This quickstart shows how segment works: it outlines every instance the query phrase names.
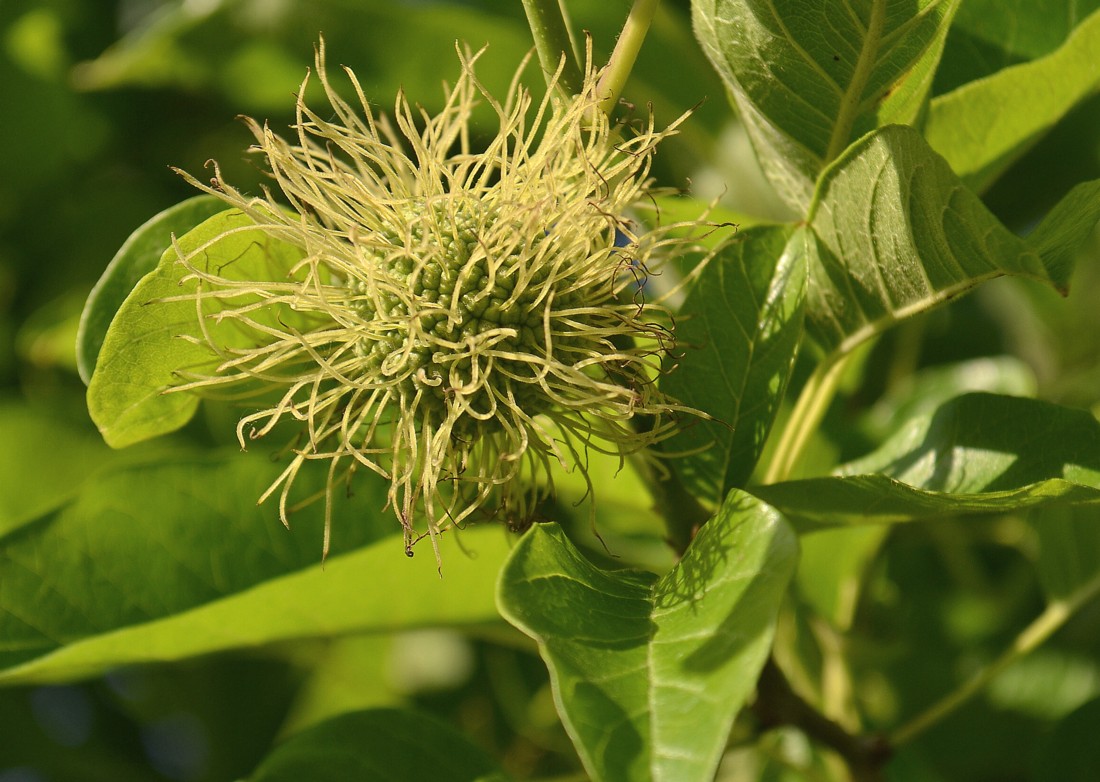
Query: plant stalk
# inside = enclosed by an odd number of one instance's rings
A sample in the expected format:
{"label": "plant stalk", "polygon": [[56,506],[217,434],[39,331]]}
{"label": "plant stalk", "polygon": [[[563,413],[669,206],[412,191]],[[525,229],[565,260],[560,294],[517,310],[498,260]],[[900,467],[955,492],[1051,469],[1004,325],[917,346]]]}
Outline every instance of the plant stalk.
{"label": "plant stalk", "polygon": [[579,93],[583,83],[582,72],[569,30],[561,0],[522,0],[539,61],[549,84],[554,74],[561,70],[558,85],[571,94]]}
{"label": "plant stalk", "polygon": [[774,659],[769,659],[763,669],[757,686],[758,692],[753,711],[765,729],[787,724],[799,729],[809,737],[837,752],[845,761],[855,782],[880,782],[884,779],[883,768],[891,753],[891,746],[879,736],[858,736],[852,734],[817,710],[794,691]]}
{"label": "plant stalk", "polygon": [[604,72],[598,84],[598,93],[602,96],[598,107],[606,114],[610,114],[616,105],[635,62],[660,0],[635,0]]}
{"label": "plant stalk", "polygon": [[803,389],[783,431],[774,454],[764,476],[763,483],[768,484],[789,479],[797,466],[805,448],[819,425],[834,397],[840,380],[854,353],[850,352],[835,359],[827,360],[816,368]]}
{"label": "plant stalk", "polygon": [[1075,591],[1066,599],[1054,601],[1026,628],[1019,634],[1013,644],[991,663],[955,690],[894,732],[890,738],[891,746],[897,747],[910,742],[949,715],[987,687],[991,681],[1012,664],[1041,645],[1069,619],[1084,604],[1100,593],[1100,573]]}

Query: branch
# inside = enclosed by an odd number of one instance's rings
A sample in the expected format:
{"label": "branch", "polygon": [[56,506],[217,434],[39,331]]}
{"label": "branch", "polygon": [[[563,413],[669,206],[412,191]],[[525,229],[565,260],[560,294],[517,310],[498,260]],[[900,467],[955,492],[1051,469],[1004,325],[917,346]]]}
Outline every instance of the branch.
{"label": "branch", "polygon": [[794,692],[783,673],[773,659],[769,659],[764,668],[757,686],[758,694],[752,708],[762,727],[766,729],[788,724],[801,730],[809,737],[837,752],[846,761],[855,782],[881,782],[885,779],[883,769],[893,750],[885,737],[877,735],[861,736],[851,734],[839,724],[829,719]]}

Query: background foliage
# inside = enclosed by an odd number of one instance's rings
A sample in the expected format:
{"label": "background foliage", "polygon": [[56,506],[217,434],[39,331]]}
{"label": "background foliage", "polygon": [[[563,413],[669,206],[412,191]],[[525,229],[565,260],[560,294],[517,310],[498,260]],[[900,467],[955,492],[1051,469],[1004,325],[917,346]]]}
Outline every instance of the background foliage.
{"label": "background foliage", "polygon": [[[240,112],[285,127],[318,31],[325,34],[331,61],[350,64],[383,108],[400,87],[431,110],[456,39],[491,45],[479,74],[499,93],[531,41],[520,3],[320,0],[44,0],[0,5],[0,432],[0,781],[198,779],[322,779],[371,778],[373,758],[409,779],[444,746],[455,778],[583,778],[582,765],[609,778],[641,778],[657,769],[688,779],[661,751],[688,741],[701,768],[721,758],[720,779],[843,779],[836,753],[762,709],[746,710],[731,728],[716,706],[709,735],[679,737],[683,704],[659,691],[698,683],[661,674],[662,655],[698,661],[698,680],[731,703],[746,699],[775,632],[778,663],[801,696],[837,723],[864,732],[896,729],[995,659],[1049,606],[1070,598],[1100,570],[1096,506],[1050,505],[1051,497],[1093,503],[1099,482],[1100,250],[1094,233],[1079,253],[1064,224],[1093,207],[1088,193],[1041,222],[1075,184],[1100,178],[1099,3],[1047,0],[884,3],[883,40],[908,42],[859,72],[842,46],[803,50],[811,74],[795,74],[786,95],[753,64],[783,61],[789,51],[751,49],[765,38],[747,17],[730,29],[692,28],[689,2],[663,2],[625,95],[666,121],[697,105],[683,132],[662,148],[656,173],[663,183],[722,198],[742,225],[742,242],[687,305],[686,343],[721,333],[669,386],[684,397],[719,359],[728,371],[710,399],[735,404],[712,413],[748,426],[690,428],[682,444],[720,443],[680,469],[680,479],[717,517],[676,569],[659,519],[636,475],[598,463],[600,530],[614,558],[591,536],[580,487],[566,480],[552,515],[568,535],[539,527],[519,545],[494,526],[449,539],[442,581],[428,555],[406,560],[370,483],[342,502],[331,557],[321,570],[319,508],[298,514],[289,533],[256,498],[277,470],[265,450],[241,455],[232,436],[235,410],[208,404],[180,433],[121,451],[110,450],[88,420],[74,337],[86,295],[135,225],[194,194],[166,166],[197,172],[215,157],[231,182],[257,184]],[[1074,603],[1071,617],[1045,645],[1001,671],[979,695],[901,747],[887,769],[890,779],[1095,779],[1100,767],[1091,734],[1100,716],[1100,603]],[[868,248],[891,258],[909,252],[972,263],[975,243],[996,244],[991,260],[1070,288],[1069,298],[1024,278],[996,279],[970,296],[887,329],[912,286],[897,278],[858,312],[830,309],[827,278],[803,290],[807,255],[828,271],[852,240],[900,234],[860,172],[894,166],[891,187],[957,211],[966,230],[914,247]],[[725,489],[749,483],[772,416],[788,420],[778,390],[803,388],[820,362],[873,334],[834,377],[839,391],[790,481],[753,492],[792,521],[799,539],[760,500]],[[908,68],[913,74],[877,113],[822,97],[831,125],[792,110],[796,95],[862,74],[868,95]],[[640,678],[627,657],[594,657],[580,604],[599,615],[609,594],[619,623],[594,622],[609,649],[657,628],[643,654],[653,669]],[[568,0],[573,19],[606,58],[629,3]],[[697,607],[714,637],[697,649],[681,627],[692,586],[721,571],[738,574]],[[636,754],[613,719],[655,700],[672,710],[654,713],[651,755]],[[554,692],[575,691],[622,663],[622,685],[568,698],[559,720]],[[734,18],[731,8],[791,6],[791,2],[696,2],[705,18]],[[582,597],[525,589],[549,565]],[[786,364],[804,324],[821,350]],[[857,141],[876,125],[927,121],[922,135],[900,127]],[[853,526],[873,512],[896,526]],[[804,19],[791,38],[819,30],[821,20]],[[933,458],[945,450],[957,455],[953,472]],[[921,24],[890,28],[917,8]],[[858,212],[877,230],[843,222]],[[495,595],[502,567],[512,591]],[[806,217],[800,228],[768,221]],[[652,572],[614,572],[626,563]]]}

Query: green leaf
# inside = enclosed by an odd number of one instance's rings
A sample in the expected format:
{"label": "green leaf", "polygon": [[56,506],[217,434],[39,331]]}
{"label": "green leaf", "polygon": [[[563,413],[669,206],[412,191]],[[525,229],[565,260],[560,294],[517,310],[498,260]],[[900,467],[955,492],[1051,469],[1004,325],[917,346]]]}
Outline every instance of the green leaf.
{"label": "green leaf", "polygon": [[[208,458],[122,468],[102,474],[69,505],[0,539],[0,684],[72,680],[125,664],[177,660],[226,649],[255,646],[288,639],[427,625],[481,623],[496,619],[493,585],[508,542],[500,528],[466,530],[454,542],[444,539],[442,580],[430,549],[409,560],[392,514],[385,510],[385,485],[367,475],[357,480],[355,497],[334,499],[333,554],[321,565],[324,502],[315,502],[293,513],[291,530],[283,528],[273,507],[257,507],[256,499],[281,468],[265,457],[239,454],[222,459]],[[301,476],[303,496],[321,488],[324,469]]]}
{"label": "green leaf", "polygon": [[208,218],[226,209],[224,202],[211,196],[202,195],[187,200],[157,214],[133,232],[116,254],[90,293],[81,318],[77,341],[77,367],[81,378],[85,383],[89,382],[110,323],[126,298],[142,278],[154,269],[164,253],[171,246],[172,236],[181,236]]}
{"label": "green leaf", "polygon": [[855,4],[832,0],[809,4],[795,0],[693,0],[693,17],[697,34],[709,58],[728,86],[766,174],[786,201],[802,212],[809,205],[817,175],[855,139],[882,125],[913,123],[920,117],[958,0],[868,0]]}
{"label": "green leaf", "polygon": [[433,717],[405,710],[386,708],[347,713],[323,722],[292,736],[274,750],[249,778],[247,782],[346,782],[356,780],[375,782],[410,782],[415,779],[436,782],[503,782],[508,778],[488,755],[453,727]]}
{"label": "green leaf", "polygon": [[1100,179],[1078,184],[1055,205],[1028,237],[1028,243],[1041,255],[1052,278],[1059,287],[1068,287],[1078,253],[1100,218]]}
{"label": "green leaf", "polygon": [[287,739],[266,758],[249,778],[249,782],[347,782],[351,780],[369,780],[373,782],[409,782],[413,780],[430,780],[434,782],[506,782],[509,778],[488,755],[453,727],[436,718],[397,708],[374,708],[333,717]]}
{"label": "green leaf", "polygon": [[1047,55],[1061,46],[1080,20],[1100,7],[1100,0],[967,0],[962,3],[949,31],[942,59],[936,74],[934,91],[937,95],[945,93],[967,82],[982,78],[1008,67]]}
{"label": "green leaf", "polygon": [[867,570],[885,541],[889,531],[888,526],[868,526],[864,527],[844,527],[821,530],[801,538],[801,552],[796,579],[802,599],[841,631],[850,630],[862,590],[862,584]]}
{"label": "green leaf", "polygon": [[1079,24],[1063,45],[1049,55],[1004,69],[988,77],[968,83],[932,101],[925,132],[930,145],[943,156],[966,185],[979,192],[985,189],[1032,144],[1080,102],[1094,93],[1100,84],[1100,11],[1096,11]]}
{"label": "green leaf", "polygon": [[[119,448],[178,429],[191,418],[199,405],[196,394],[164,392],[178,381],[179,370],[211,369],[218,360],[202,339],[194,300],[167,301],[171,297],[181,297],[194,290],[196,282],[181,282],[190,272],[179,260],[182,253],[195,268],[216,269],[226,278],[245,280],[283,280],[303,254],[299,248],[275,239],[261,230],[248,230],[251,220],[237,210],[219,212],[179,239],[177,245],[164,252],[156,269],[143,278],[122,304],[108,331],[88,391],[88,410],[108,445]],[[246,346],[242,333],[229,323],[207,326],[211,337],[229,348]],[[218,302],[207,298],[204,313],[215,313]],[[237,298],[235,304],[247,303],[247,298]],[[296,319],[287,311],[284,318]],[[266,312],[259,317],[274,317]]]}
{"label": "green leaf", "polygon": [[1052,507],[1032,514],[1030,521],[1039,543],[1039,556],[1036,564],[1042,586],[1050,599],[1068,599],[1076,590],[1096,578],[1100,570],[1100,507]]}
{"label": "green leaf", "polygon": [[0,405],[0,477],[0,536],[25,523],[66,503],[112,454],[89,427],[83,428],[66,422],[53,410],[36,408],[25,403],[7,402]]}
{"label": "green leaf", "polygon": [[748,229],[709,262],[677,315],[677,339],[684,352],[674,371],[663,380],[661,388],[683,403],[707,413],[715,420],[694,422],[669,442],[667,450],[692,454],[673,463],[685,486],[703,500],[718,505],[730,488],[743,486],[751,474],[768,435],[791,372],[801,337],[806,274],[803,233],[786,226],[762,226]]}
{"label": "green leaf", "polygon": [[1037,393],[1037,380],[1030,366],[1014,356],[991,356],[948,364],[940,364],[923,368],[897,382],[871,409],[862,419],[861,428],[873,442],[882,442],[919,415],[930,415],[941,405],[962,394],[979,391],[1014,396],[1031,397]]}
{"label": "green leaf", "polygon": [[600,571],[583,558],[556,525],[537,525],[521,539],[501,572],[498,602],[502,615],[536,640],[549,669],[558,711],[590,775],[598,781],[666,779],[687,782],[712,779],[735,715],[751,691],[771,645],[776,614],[797,558],[797,543],[783,519],[774,510],[734,490],[715,517],[702,528],[679,565],[663,577],[637,571]]}
{"label": "green leaf", "polygon": [[900,320],[952,300],[987,280],[1010,273],[1049,282],[1041,257],[1022,240],[1009,232],[959,180],[913,128],[891,125],[860,140],[822,177],[811,225],[815,240],[810,242],[811,265],[807,315],[809,332],[828,351],[842,354]]}
{"label": "green leaf", "polygon": [[827,526],[898,522],[959,515],[1018,511],[1046,504],[1100,504],[1100,423],[1086,412],[1030,399],[975,393],[952,399],[932,413],[918,416],[874,453],[840,468],[834,476],[785,482],[754,488],[754,493],[780,510],[804,531]]}
{"label": "green leaf", "polygon": [[486,753],[451,726],[436,718],[397,708],[374,708],[333,717],[287,739],[266,758],[249,778],[249,782],[298,782],[303,779],[318,782],[347,782],[351,780],[406,782],[413,780],[430,780],[434,782],[504,782],[509,778]]}

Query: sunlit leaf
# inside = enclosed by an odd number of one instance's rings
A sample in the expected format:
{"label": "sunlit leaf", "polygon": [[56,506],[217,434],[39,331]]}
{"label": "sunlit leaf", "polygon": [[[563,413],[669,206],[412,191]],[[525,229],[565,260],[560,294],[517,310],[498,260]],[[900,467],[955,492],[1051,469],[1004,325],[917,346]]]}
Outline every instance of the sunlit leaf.
{"label": "sunlit leaf", "polygon": [[968,82],[988,76],[1006,68],[1047,55],[1061,46],[1079,22],[1100,7],[1099,0],[967,0],[962,3],[950,29],[934,87],[936,94],[946,93]]}
{"label": "sunlit leaf", "polygon": [[1100,11],[1096,11],[1077,26],[1062,46],[1044,57],[1004,69],[983,79],[968,83],[932,101],[925,132],[930,145],[945,158],[966,185],[979,192],[983,190],[1036,140],[1081,101],[1094,93],[1100,84]]}
{"label": "sunlit leaf", "polygon": [[785,522],[774,510],[734,490],[713,519],[704,526],[677,567],[663,577],[637,571],[601,571],[584,559],[556,525],[536,525],[517,545],[501,573],[498,599],[502,615],[537,641],[550,672],[558,710],[591,776],[597,780],[673,779],[688,782],[712,779],[734,717],[751,691],[770,648],[776,613],[795,563],[798,545]]}
{"label": "sunlit leaf", "polygon": [[816,241],[810,242],[811,266],[807,308],[807,329],[826,350],[842,353],[900,320],[950,301],[989,279],[1008,274],[1050,281],[1041,257],[1021,239],[1010,233],[958,179],[913,128],[892,125],[859,140],[823,177],[819,187],[819,202],[811,224]]}
{"label": "sunlit leaf", "polygon": [[1100,179],[1078,184],[1055,205],[1028,237],[1029,244],[1041,255],[1052,278],[1060,287],[1068,286],[1081,247],[1095,227],[1100,216]]}
{"label": "sunlit leaf", "polygon": [[[298,248],[278,240],[260,230],[247,230],[252,221],[240,212],[228,211],[215,215],[181,237],[176,246],[165,251],[156,268],[140,281],[119,309],[107,333],[88,390],[88,410],[107,443],[118,448],[178,429],[191,418],[198,406],[198,397],[188,393],[164,393],[179,380],[179,371],[211,368],[218,359],[204,343],[194,300],[165,301],[194,289],[196,282],[180,284],[189,271],[179,260],[180,254],[196,254],[191,263],[234,279],[284,279],[303,252]],[[227,348],[245,346],[243,333],[229,324],[209,326],[209,333]],[[210,314],[218,301],[207,299],[204,312]],[[294,319],[293,312],[279,316]],[[239,296],[236,306],[247,301]]]}
{"label": "sunlit leaf", "polygon": [[125,299],[144,276],[155,269],[162,256],[171,245],[171,236],[181,236],[208,218],[226,209],[224,203],[214,197],[202,195],[186,200],[157,214],[141,226],[127,239],[105,270],[89,296],[82,315],[77,340],[77,365],[81,378],[88,384],[109,326]]}
{"label": "sunlit leaf", "polygon": [[875,128],[892,123],[913,123],[918,119],[928,95],[950,21],[958,4],[955,0],[864,0],[854,3],[831,0],[810,4],[796,0],[693,0],[695,28],[706,53],[727,84],[766,174],[778,190],[793,207],[804,211],[811,199],[815,180],[822,169],[856,139]]}
{"label": "sunlit leaf", "polygon": [[1100,423],[1088,413],[1030,399],[976,393],[961,396],[939,407],[935,412],[918,416],[874,453],[839,468],[835,476],[792,481],[754,488],[754,493],[778,508],[804,530],[827,526],[901,522],[925,518],[1017,511],[1047,504],[1100,504]]}
{"label": "sunlit leaf", "polygon": [[494,620],[493,584],[508,543],[501,528],[470,529],[445,544],[441,577],[431,550],[409,559],[385,504],[385,488],[377,481],[357,480],[355,497],[334,500],[333,554],[321,563],[323,501],[310,504],[292,515],[290,531],[281,526],[275,508],[256,505],[256,499],[280,468],[261,456],[239,456],[120,468],[100,476],[65,507],[0,539],[0,684],[80,679],[125,664],[183,659],[220,650],[261,645],[279,640],[433,624],[466,624]]}

